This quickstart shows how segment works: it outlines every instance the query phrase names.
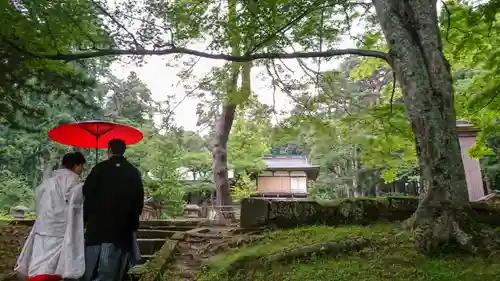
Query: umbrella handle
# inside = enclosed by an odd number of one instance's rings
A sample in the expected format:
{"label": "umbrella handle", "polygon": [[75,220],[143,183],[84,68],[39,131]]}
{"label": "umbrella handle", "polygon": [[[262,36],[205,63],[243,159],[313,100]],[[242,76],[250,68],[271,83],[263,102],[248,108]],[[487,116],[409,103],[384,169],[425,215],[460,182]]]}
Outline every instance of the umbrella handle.
{"label": "umbrella handle", "polygon": [[[96,146],[95,150],[96,156],[95,163],[97,166],[98,162],[98,152],[99,138],[99,134],[97,134],[95,135],[96,139]],[[99,124],[97,124],[97,132],[99,132]]]}
{"label": "umbrella handle", "polygon": [[96,153],[95,160],[95,165],[99,164],[98,163],[98,157],[99,153],[98,150],[99,136],[96,136],[96,142],[95,155]]}

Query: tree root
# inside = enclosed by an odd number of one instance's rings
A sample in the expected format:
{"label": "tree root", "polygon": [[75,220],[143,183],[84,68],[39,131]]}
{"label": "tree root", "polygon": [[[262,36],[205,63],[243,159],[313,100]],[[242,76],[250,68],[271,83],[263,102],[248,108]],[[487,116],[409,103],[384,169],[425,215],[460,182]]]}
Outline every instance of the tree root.
{"label": "tree root", "polygon": [[238,247],[249,244],[254,243],[255,243],[264,239],[266,237],[262,235],[252,235],[250,236],[243,236],[237,237],[233,239],[228,242],[228,246],[232,248]]}
{"label": "tree root", "polygon": [[228,270],[230,274],[236,274],[239,272],[252,268],[257,268],[268,267],[276,263],[285,264],[302,260],[306,260],[315,255],[336,255],[342,253],[354,251],[358,251],[370,245],[370,240],[361,237],[360,238],[344,241],[328,241],[283,251],[269,255],[259,256],[244,256],[236,260],[230,265]]}
{"label": "tree root", "polygon": [[446,252],[447,248],[452,248],[456,249],[456,245],[462,250],[471,254],[475,254],[479,251],[488,250],[493,246],[497,247],[495,236],[497,236],[489,226],[479,223],[475,218],[473,209],[466,207],[461,209],[448,205],[441,204],[434,206],[428,204],[421,209],[417,210],[411,218],[405,224],[413,233],[416,248],[421,252],[428,255],[432,255]]}
{"label": "tree root", "polygon": [[472,243],[473,237],[468,232],[461,228],[459,222],[454,218],[448,214],[444,213],[439,217],[428,221],[416,223],[412,226],[416,246],[419,251],[425,254],[433,254],[442,250],[442,247],[451,243],[456,243],[464,250],[471,253],[475,253],[477,251],[477,247]]}
{"label": "tree root", "polygon": [[232,239],[219,241],[207,244],[207,247],[205,248],[203,253],[209,252],[213,254],[219,253],[225,251],[232,248],[241,247],[241,246],[257,242],[265,238],[263,237],[265,236],[259,236],[253,235],[255,236],[241,236],[233,238]]}
{"label": "tree root", "polygon": [[358,251],[366,247],[370,244],[369,240],[362,238],[358,238],[358,239],[341,242],[337,241],[323,242],[316,244],[306,246],[286,251],[279,252],[268,256],[263,259],[264,264],[281,263],[288,263],[294,261],[300,260],[307,259],[316,254],[323,255],[337,254],[346,252],[351,251]]}

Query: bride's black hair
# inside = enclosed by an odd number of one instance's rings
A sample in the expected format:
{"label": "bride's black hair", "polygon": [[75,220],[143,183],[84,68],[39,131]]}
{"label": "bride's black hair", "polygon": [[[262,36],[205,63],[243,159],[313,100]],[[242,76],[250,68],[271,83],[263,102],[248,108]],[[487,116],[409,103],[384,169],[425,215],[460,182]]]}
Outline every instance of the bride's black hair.
{"label": "bride's black hair", "polygon": [[71,170],[73,167],[78,165],[85,164],[86,162],[84,155],[80,152],[76,152],[72,153],[68,153],[63,156],[61,165],[66,168]]}

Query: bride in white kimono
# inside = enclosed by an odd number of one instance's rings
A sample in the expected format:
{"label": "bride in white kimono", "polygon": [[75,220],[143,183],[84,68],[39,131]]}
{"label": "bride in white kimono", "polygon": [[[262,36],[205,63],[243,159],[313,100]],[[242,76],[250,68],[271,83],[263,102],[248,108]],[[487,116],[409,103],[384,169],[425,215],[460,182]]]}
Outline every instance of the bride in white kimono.
{"label": "bride in white kimono", "polygon": [[54,171],[52,177],[43,181],[36,191],[36,206],[37,218],[21,252],[14,270],[21,276],[26,278],[30,281],[55,281],[63,279],[78,279],[85,273],[83,214],[83,195],[81,190],[83,183],[80,177],[85,161],[84,157],[80,152],[66,154],[63,158],[61,169]]}

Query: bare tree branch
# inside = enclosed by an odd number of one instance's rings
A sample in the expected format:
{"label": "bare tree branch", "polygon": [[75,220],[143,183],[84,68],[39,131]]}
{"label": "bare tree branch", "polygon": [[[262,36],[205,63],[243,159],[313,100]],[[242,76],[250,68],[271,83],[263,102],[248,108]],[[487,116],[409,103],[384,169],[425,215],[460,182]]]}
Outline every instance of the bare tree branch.
{"label": "bare tree branch", "polygon": [[[90,43],[91,41],[92,46],[91,49],[96,50],[98,49],[98,45],[94,39],[84,30],[70,14],[67,14],[68,19],[76,26],[83,36],[85,36]],[[80,50],[84,49],[83,48],[82,49],[80,45]]]}
{"label": "bare tree branch", "polygon": [[31,56],[42,59],[59,60],[67,62],[82,59],[110,56],[121,56],[125,55],[140,56],[157,56],[175,54],[193,55],[205,58],[223,60],[237,62],[247,62],[262,59],[285,59],[308,58],[313,58],[330,57],[346,55],[354,55],[366,57],[379,58],[389,63],[389,58],[387,53],[371,50],[356,49],[352,48],[346,49],[333,49],[320,52],[303,52],[281,53],[261,53],[249,54],[241,56],[234,56],[226,54],[216,54],[180,47],[175,47],[167,49],[158,50],[138,49],[104,49],[93,51],[77,53],[59,54],[46,54],[33,52],[25,49],[19,46],[9,39],[1,35],[0,39],[19,51]]}
{"label": "bare tree branch", "polygon": [[272,79],[273,86],[274,85],[275,85],[291,99],[297,104],[302,104],[291,92],[286,86],[286,85],[281,78],[276,67],[276,65],[274,61],[270,61],[270,64],[266,64],[266,68],[268,73]]}
{"label": "bare tree branch", "polygon": [[171,47],[175,46],[174,41],[174,37],[173,32],[171,27],[165,26],[160,25],[151,20],[148,20],[137,17],[132,16],[125,13],[120,13],[120,15],[126,18],[133,20],[139,21],[143,23],[151,25],[164,31],[170,38],[170,42],[166,43],[161,46],[157,44],[153,47],[158,48]]}
{"label": "bare tree branch", "polygon": [[[309,67],[302,59],[298,58],[296,59],[299,65],[307,76],[312,80],[310,81],[318,80],[311,74],[313,74],[316,76],[320,75],[321,73],[314,70]],[[293,52],[296,52],[296,49],[294,48],[292,43],[290,39],[289,38],[285,38],[289,44]],[[321,52],[322,52],[322,48],[318,50]]]}
{"label": "bare tree branch", "polygon": [[92,0],[91,1],[97,8],[114,22],[117,26],[123,30],[131,37],[136,48],[138,48],[143,49],[144,47],[138,42],[133,33],[128,30],[120,21],[111,15],[108,10],[96,1]]}
{"label": "bare tree branch", "polygon": [[251,52],[254,52],[258,50],[274,39],[278,34],[283,33],[296,23],[303,19],[305,17],[312,12],[319,9],[318,8],[319,4],[323,1],[317,0],[311,4],[309,8],[308,8],[296,17],[281,27],[274,31],[275,32],[254,46]]}

